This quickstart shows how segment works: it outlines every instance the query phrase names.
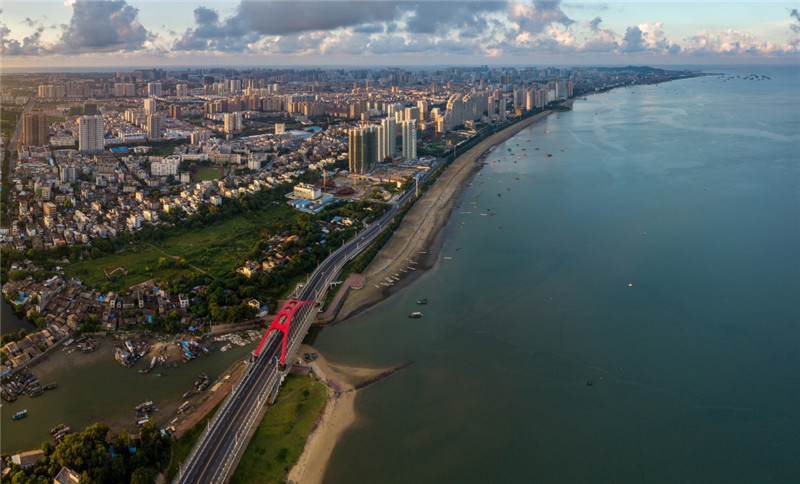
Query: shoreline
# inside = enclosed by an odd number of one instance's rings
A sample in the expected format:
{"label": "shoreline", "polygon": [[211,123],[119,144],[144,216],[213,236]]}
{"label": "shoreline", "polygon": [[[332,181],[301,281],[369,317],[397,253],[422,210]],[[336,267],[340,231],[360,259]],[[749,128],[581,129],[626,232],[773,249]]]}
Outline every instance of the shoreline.
{"label": "shoreline", "polygon": [[[342,435],[357,423],[357,414],[355,410],[355,399],[358,392],[365,387],[379,381],[408,366],[409,363],[386,369],[354,367],[326,360],[323,355],[319,355],[315,360],[309,363],[315,376],[328,387],[328,398],[311,432],[308,436],[302,452],[297,461],[290,470],[286,481],[290,483],[322,483],[334,449]],[[317,352],[313,347],[303,344],[298,351],[303,353],[308,352]]]}
{"label": "shoreline", "polygon": [[[343,321],[380,302],[408,286],[436,263],[444,241],[444,228],[449,222],[451,214],[469,183],[483,166],[483,158],[491,149],[513,137],[522,130],[550,115],[554,111],[548,110],[521,121],[489,137],[457,158],[415,204],[396,231],[363,273],[366,281],[359,289],[353,288],[346,295],[338,315],[334,318],[332,324]],[[328,361],[322,355],[310,364],[316,375],[329,386],[328,400],[318,418],[318,423],[310,434],[299,459],[289,472],[288,482],[322,483],[335,447],[342,435],[357,424],[358,418],[355,408],[355,399],[359,390],[406,367],[409,363],[388,369],[368,369],[336,364]],[[398,283],[387,287],[376,284],[388,275],[398,273]],[[398,270],[410,265],[412,260],[415,267],[406,273]],[[303,345],[299,352],[314,352],[313,348]]]}
{"label": "shoreline", "polygon": [[[552,114],[554,110],[547,110],[525,119],[487,138],[457,158],[444,172],[428,191],[415,203],[391,238],[369,265],[362,275],[367,279],[362,288],[350,291],[332,323],[337,324],[386,299],[409,285],[435,264],[444,241],[444,228],[449,222],[451,214],[467,185],[483,166],[482,158],[489,150],[513,137],[522,130]],[[388,287],[379,285],[387,276],[394,275],[400,280]],[[405,272],[400,270],[411,266],[412,270]]]}

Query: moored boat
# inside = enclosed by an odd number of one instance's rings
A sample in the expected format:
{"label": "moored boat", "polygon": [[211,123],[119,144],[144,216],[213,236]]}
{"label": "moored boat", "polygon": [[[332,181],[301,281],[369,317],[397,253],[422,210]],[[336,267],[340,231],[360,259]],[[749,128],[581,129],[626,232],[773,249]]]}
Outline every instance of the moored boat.
{"label": "moored boat", "polygon": [[422,298],[415,301],[420,305],[424,305],[428,303],[428,299],[426,298]]}
{"label": "moored boat", "polygon": [[15,413],[12,418],[14,420],[19,420],[26,417],[27,415],[27,409],[23,409]]}
{"label": "moored boat", "polygon": [[417,319],[422,317],[422,313],[420,312],[413,312],[409,314],[409,318]]}

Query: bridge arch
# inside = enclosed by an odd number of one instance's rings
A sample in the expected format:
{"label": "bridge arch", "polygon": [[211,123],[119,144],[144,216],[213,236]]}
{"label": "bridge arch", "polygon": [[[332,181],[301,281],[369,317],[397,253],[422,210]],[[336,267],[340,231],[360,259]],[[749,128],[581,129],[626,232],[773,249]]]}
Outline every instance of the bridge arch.
{"label": "bridge arch", "polygon": [[263,346],[267,340],[271,332],[276,330],[283,333],[283,336],[280,365],[285,366],[285,361],[286,349],[290,326],[294,316],[299,308],[305,305],[312,305],[317,306],[320,304],[315,301],[308,301],[291,298],[287,301],[276,315],[258,347],[253,354],[258,357]]}

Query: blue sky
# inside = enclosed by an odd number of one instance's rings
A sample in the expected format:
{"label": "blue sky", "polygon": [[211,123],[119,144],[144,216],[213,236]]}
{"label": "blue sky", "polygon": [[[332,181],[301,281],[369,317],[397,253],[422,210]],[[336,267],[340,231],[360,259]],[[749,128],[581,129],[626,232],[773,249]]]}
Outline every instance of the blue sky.
{"label": "blue sky", "polygon": [[760,63],[800,64],[800,2],[717,1],[661,2],[638,0],[607,2],[592,0],[414,0],[399,2],[375,1],[305,0],[285,1],[263,0],[201,2],[197,0],[98,0],[16,1],[3,1],[0,16],[0,52],[3,67],[42,67],[242,65],[420,65],[466,64],[519,65],[564,64],[618,64],[641,63],[661,65]]}

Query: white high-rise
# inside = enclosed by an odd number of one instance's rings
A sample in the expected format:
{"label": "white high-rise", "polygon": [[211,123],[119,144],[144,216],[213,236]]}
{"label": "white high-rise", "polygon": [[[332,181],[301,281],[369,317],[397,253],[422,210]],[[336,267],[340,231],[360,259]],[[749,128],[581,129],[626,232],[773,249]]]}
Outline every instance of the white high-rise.
{"label": "white high-rise", "polygon": [[416,120],[407,120],[402,122],[402,155],[407,160],[417,159]]}
{"label": "white high-rise", "polygon": [[378,129],[378,160],[381,162],[387,158],[393,157],[396,151],[396,131],[397,131],[395,119],[388,117],[383,119],[379,128]]}
{"label": "white high-rise", "polygon": [[104,149],[104,126],[102,116],[97,115],[95,116],[82,116],[78,119],[79,133],[79,151],[84,154],[93,154],[102,153]]}
{"label": "white high-rise", "polygon": [[148,96],[158,97],[162,96],[162,83],[158,82],[147,83],[147,90]]}

